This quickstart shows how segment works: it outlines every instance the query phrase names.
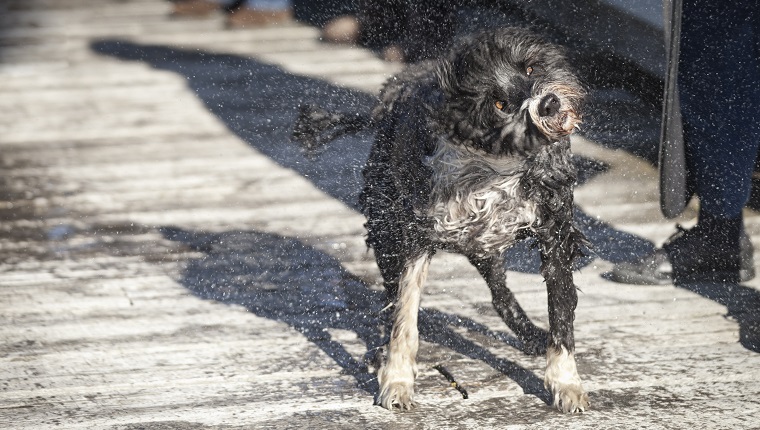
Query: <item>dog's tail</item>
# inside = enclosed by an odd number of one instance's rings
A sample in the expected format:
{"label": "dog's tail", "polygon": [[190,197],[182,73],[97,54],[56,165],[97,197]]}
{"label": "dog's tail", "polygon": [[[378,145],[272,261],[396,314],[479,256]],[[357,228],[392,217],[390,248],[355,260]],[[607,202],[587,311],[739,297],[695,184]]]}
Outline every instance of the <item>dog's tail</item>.
{"label": "dog's tail", "polygon": [[300,106],[300,111],[295,123],[292,135],[292,140],[299,142],[306,151],[313,154],[330,142],[344,135],[357,133],[363,130],[374,127],[374,122],[370,116],[365,114],[355,114],[351,115],[328,111],[320,107],[306,104]]}

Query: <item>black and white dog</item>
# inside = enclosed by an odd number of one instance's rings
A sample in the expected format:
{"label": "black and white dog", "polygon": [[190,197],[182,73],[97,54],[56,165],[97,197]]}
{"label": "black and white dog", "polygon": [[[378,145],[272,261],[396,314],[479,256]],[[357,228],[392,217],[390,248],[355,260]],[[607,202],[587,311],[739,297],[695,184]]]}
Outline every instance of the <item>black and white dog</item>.
{"label": "black and white dog", "polygon": [[[387,408],[412,409],[418,340],[417,318],[423,284],[432,255],[439,249],[464,254],[485,279],[491,291],[494,308],[531,353],[547,353],[545,385],[553,396],[554,405],[564,412],[584,411],[589,404],[575,364],[573,323],[577,299],[571,264],[588,243],[573,223],[573,186],[577,176],[571,158],[569,136],[581,121],[580,106],[586,93],[558,48],[519,28],[484,32],[460,41],[443,58],[410,66],[386,83],[371,117],[330,113],[317,108],[303,107],[293,137],[312,150],[339,136],[371,127],[377,130],[376,139],[363,172],[365,183],[359,202],[367,219],[368,244],[374,251],[389,298],[395,305],[387,359],[378,372],[380,390],[376,402]],[[531,322],[506,285],[505,250],[526,237],[534,237],[541,254],[541,272],[547,284],[550,327],[548,334]]]}

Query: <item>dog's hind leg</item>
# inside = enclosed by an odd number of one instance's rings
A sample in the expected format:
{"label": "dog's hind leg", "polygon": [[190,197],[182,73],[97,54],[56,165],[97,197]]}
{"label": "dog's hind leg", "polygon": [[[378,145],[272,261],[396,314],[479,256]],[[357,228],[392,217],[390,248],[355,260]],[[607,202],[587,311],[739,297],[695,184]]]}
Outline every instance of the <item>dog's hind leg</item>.
{"label": "dog's hind leg", "polygon": [[517,301],[514,295],[508,288],[506,284],[506,270],[502,256],[486,258],[478,258],[470,256],[469,260],[477,269],[486,282],[492,294],[492,302],[495,309],[505,323],[518,337],[523,344],[523,351],[528,354],[535,355],[545,354],[548,335],[546,331],[536,326],[528,317]]}
{"label": "dog's hind leg", "polygon": [[546,388],[552,393],[554,406],[566,413],[582,412],[589,407],[588,396],[582,387],[574,356],[574,337],[573,326],[577,301],[577,293],[572,274],[573,236],[571,228],[560,228],[553,237],[554,240],[542,241],[541,252],[542,263],[541,270],[547,284],[550,331],[550,337],[546,355],[547,363],[544,381]]}
{"label": "dog's hind leg", "polygon": [[376,402],[386,408],[391,409],[397,407],[402,410],[412,409],[415,405],[413,400],[414,382],[417,373],[416,360],[419,334],[417,321],[423,283],[426,278],[430,260],[430,253],[422,253],[414,258],[407,260],[399,280],[391,333],[388,349],[388,358],[378,373],[378,380],[380,388]]}

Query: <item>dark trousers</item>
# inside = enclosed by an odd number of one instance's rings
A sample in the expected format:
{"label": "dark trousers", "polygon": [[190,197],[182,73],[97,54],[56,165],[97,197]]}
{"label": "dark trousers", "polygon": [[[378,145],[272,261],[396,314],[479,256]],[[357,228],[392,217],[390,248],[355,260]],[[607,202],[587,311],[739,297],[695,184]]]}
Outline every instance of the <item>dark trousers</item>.
{"label": "dark trousers", "polygon": [[689,169],[693,177],[697,194],[700,199],[700,218],[734,219],[739,217],[751,191],[751,179],[760,143],[760,13],[754,1],[683,0],[679,72],[678,76]]}

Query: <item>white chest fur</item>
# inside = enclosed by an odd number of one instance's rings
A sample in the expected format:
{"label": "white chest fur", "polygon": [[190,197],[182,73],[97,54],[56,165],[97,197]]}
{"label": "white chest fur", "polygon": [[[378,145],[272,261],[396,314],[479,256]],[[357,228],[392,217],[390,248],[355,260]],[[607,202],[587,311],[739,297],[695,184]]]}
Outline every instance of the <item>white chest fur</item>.
{"label": "white chest fur", "polygon": [[435,153],[425,161],[433,170],[433,176],[431,208],[427,215],[433,219],[436,238],[440,243],[483,257],[501,253],[514,244],[521,230],[532,228],[537,219],[537,207],[535,203],[522,197],[519,187],[520,180],[526,168],[524,160],[510,157],[496,157],[480,152],[441,141]]}

